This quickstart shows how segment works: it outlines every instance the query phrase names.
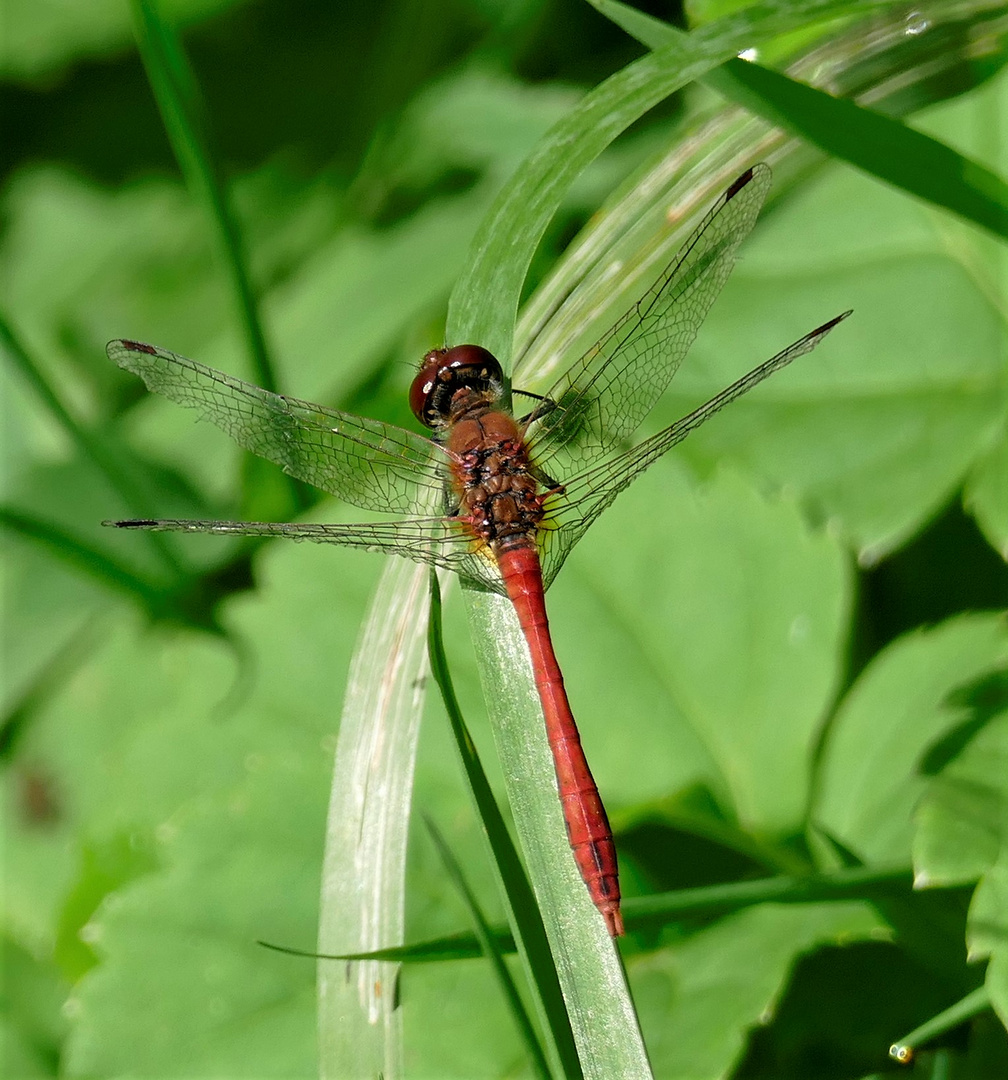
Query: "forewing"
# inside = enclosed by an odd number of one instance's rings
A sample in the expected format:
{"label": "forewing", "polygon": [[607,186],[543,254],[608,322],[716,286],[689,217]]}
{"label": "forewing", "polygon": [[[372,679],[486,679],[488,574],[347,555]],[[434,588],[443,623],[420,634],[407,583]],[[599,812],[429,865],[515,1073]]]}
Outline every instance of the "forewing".
{"label": "forewing", "polygon": [[545,500],[546,515],[538,536],[545,588],[549,586],[569,552],[592,523],[633,480],[668,451],[717,412],[781,368],[815,348],[833,328],[852,313],[847,311],[812,331],[772,358],[754,369],[682,419],[639,444],[625,454],[594,466],[573,479]]}
{"label": "forewing", "polygon": [[479,587],[502,593],[504,589],[496,563],[486,546],[473,538],[458,519],[441,517],[404,518],[397,521],[354,524],[243,522],[172,519],[107,521],[102,524],[120,528],[240,536],[279,537],[299,541],[333,544],[392,554],[451,570]]}
{"label": "forewing", "polygon": [[194,409],[232,437],[240,446],[281,466],[289,474],[363,509],[408,515],[429,513],[439,507],[447,476],[448,457],[442,446],[399,427],[263,390],[187,358],[147,344],[116,339],[107,346],[108,354],[119,366],[140,376],[151,390]]}
{"label": "forewing", "polygon": [[631,436],[669,384],[732,269],[738,247],[752,229],[771,183],[770,167],[760,163],[741,175],[720,198],[652,287],[583,357],[572,365],[545,396],[555,407],[544,412],[530,428],[529,443],[534,461],[541,470],[560,481],[589,467]]}

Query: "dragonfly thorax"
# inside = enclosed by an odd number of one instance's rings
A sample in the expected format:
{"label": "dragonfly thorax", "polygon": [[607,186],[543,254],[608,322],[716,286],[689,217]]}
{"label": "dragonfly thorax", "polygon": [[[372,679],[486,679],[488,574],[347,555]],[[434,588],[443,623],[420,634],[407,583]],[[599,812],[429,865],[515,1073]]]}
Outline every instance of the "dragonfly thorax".
{"label": "dragonfly thorax", "polygon": [[488,350],[476,345],[462,345],[449,348],[432,350],[425,355],[410,390],[410,405],[415,416],[428,427],[440,427],[453,422],[474,409],[496,404],[503,394],[503,375],[499,362]]}
{"label": "dragonfly thorax", "polygon": [[531,538],[543,516],[542,497],[538,492],[538,485],[530,470],[528,457],[519,426],[510,414],[491,407],[483,407],[451,425],[446,449],[452,454],[455,486],[459,501],[459,515],[476,537],[492,545],[507,541],[513,543],[518,537]]}

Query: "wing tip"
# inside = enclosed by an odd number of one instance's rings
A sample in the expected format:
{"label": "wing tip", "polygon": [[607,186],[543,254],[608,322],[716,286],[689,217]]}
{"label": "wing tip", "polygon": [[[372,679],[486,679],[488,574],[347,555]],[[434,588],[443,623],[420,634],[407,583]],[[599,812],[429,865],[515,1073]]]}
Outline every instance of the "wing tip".
{"label": "wing tip", "polygon": [[810,338],[816,338],[824,335],[828,333],[837,325],[853,314],[853,309],[848,309],[834,317],[814,330],[809,335]]}
{"label": "wing tip", "polygon": [[157,355],[158,350],[152,345],[130,339],[114,339],[106,345],[106,350],[109,355],[112,355],[113,350],[120,352],[137,352],[149,355]]}
{"label": "wing tip", "polygon": [[725,193],[724,198],[725,202],[729,202],[750,184],[755,178],[765,176],[769,178],[771,171],[769,166],[764,162],[758,162],[745,170],[730,184]]}
{"label": "wing tip", "polygon": [[750,183],[754,175],[754,168],[750,167],[734,180],[725,192],[725,200],[729,201],[737,195],[744,187]]}

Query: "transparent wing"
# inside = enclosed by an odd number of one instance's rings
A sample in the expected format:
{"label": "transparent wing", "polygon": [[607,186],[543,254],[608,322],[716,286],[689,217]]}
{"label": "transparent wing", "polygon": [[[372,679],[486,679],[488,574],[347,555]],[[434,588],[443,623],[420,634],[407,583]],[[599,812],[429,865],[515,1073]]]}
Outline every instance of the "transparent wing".
{"label": "transparent wing", "polygon": [[719,410],[795,359],[813,350],[835,326],[852,313],[847,311],[814,330],[734,383],[679,421],[641,443],[626,453],[589,469],[567,483],[546,501],[546,518],[541,526],[538,539],[545,587],[549,586],[569,552],[592,523],[636,477]]}
{"label": "transparent wing", "polygon": [[272,393],[161,348],[137,342],[117,340],[108,344],[107,353],[119,366],[140,376],[149,389],[197,411],[232,437],[240,446],[281,466],[289,474],[360,508],[406,515],[427,514],[440,507],[447,476],[448,455],[442,447],[428,439],[398,427]]}
{"label": "transparent wing", "polygon": [[554,405],[531,424],[528,438],[531,454],[539,469],[559,480],[574,475],[605,456],[631,436],[668,386],[732,269],[738,247],[752,229],[771,183],[770,167],[760,163],[742,174],[719,199],[652,287],[581,359],[571,366],[545,396]]}
{"label": "transparent wing", "polygon": [[299,541],[334,544],[393,554],[451,570],[480,587],[500,593],[505,593],[496,562],[486,546],[473,538],[458,519],[439,517],[424,517],[360,524],[341,524],[241,522],[171,519],[142,519],[102,522],[106,526],[154,531],[193,532],[226,535],[278,537]]}

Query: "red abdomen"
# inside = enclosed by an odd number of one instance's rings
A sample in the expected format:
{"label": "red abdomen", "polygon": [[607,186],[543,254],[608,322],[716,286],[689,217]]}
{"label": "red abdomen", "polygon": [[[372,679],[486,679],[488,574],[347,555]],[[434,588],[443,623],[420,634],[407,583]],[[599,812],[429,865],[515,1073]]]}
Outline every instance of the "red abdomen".
{"label": "red abdomen", "polygon": [[582,877],[612,936],[619,936],[624,932],[621,914],[616,852],[607,816],[582,748],[550,637],[543,593],[541,567],[532,539],[524,536],[495,552],[506,589],[514,605],[528,645],[554,762],[558,789],[570,843]]}

